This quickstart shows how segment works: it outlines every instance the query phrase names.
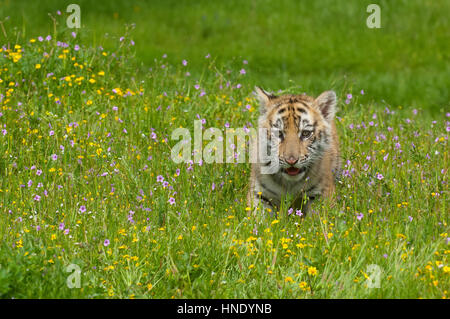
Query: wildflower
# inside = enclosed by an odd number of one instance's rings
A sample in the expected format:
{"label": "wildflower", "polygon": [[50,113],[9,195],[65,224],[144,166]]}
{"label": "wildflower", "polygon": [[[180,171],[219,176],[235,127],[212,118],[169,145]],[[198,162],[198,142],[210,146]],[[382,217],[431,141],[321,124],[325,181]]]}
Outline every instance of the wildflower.
{"label": "wildflower", "polygon": [[184,66],[187,66],[188,62],[185,60],[183,60],[182,63]]}
{"label": "wildflower", "polygon": [[316,267],[310,266],[312,267],[308,267],[308,274],[314,276],[316,276],[318,273],[318,271]]}
{"label": "wildflower", "polygon": [[361,213],[357,215],[357,219],[360,220],[365,216]]}
{"label": "wildflower", "polygon": [[57,160],[58,156],[56,154],[52,154],[51,157],[52,160],[55,161]]}
{"label": "wildflower", "polygon": [[82,205],[79,209],[80,212],[82,213],[86,212],[86,206]]}
{"label": "wildflower", "polygon": [[104,247],[109,246],[110,242],[108,239],[105,239],[103,245],[106,246]]}
{"label": "wildflower", "polygon": [[240,74],[244,75],[245,73],[246,75],[246,72],[244,68],[243,67],[240,71]]}
{"label": "wildflower", "polygon": [[376,178],[379,180],[381,180],[385,177],[381,174],[377,173]]}
{"label": "wildflower", "polygon": [[36,69],[40,69],[41,68],[41,64],[36,64],[35,67]]}
{"label": "wildflower", "polygon": [[172,197],[170,197],[169,200],[169,202],[171,205],[175,204],[175,199]]}
{"label": "wildflower", "polygon": [[42,196],[36,195],[35,194],[34,200],[36,201],[40,201],[41,197]]}
{"label": "wildflower", "polygon": [[157,182],[163,182],[164,181],[164,177],[162,175],[158,175],[157,178]]}

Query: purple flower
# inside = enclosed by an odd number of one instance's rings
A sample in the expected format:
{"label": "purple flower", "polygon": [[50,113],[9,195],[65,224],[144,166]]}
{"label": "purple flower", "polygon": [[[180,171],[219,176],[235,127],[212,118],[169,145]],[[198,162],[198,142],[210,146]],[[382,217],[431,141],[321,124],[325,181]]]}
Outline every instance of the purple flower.
{"label": "purple flower", "polygon": [[379,180],[381,180],[385,177],[381,174],[377,173],[376,178]]}
{"label": "purple flower", "polygon": [[357,219],[360,220],[365,216],[361,213],[357,215]]}
{"label": "purple flower", "polygon": [[49,136],[53,136],[54,135],[54,131],[52,129],[49,133]]}
{"label": "purple flower", "polygon": [[51,35],[48,35],[46,38],[47,41],[50,41],[52,39]]}
{"label": "purple flower", "polygon": [[245,69],[243,67],[240,71],[240,74],[245,75],[246,73]]}
{"label": "purple flower", "polygon": [[77,43],[74,47],[74,50],[77,51],[81,48],[79,46]]}
{"label": "purple flower", "polygon": [[188,62],[185,60],[183,60],[182,63],[184,66],[187,66]]}
{"label": "purple flower", "polygon": [[83,204],[79,209],[79,211],[83,213],[86,212],[86,208]]}
{"label": "purple flower", "polygon": [[105,239],[103,245],[106,246],[104,247],[109,246],[110,242],[108,239]]}
{"label": "purple flower", "polygon": [[41,197],[42,196],[36,195],[35,194],[34,200],[36,201],[40,201]]}
{"label": "purple flower", "polygon": [[52,154],[51,157],[53,161],[56,161],[58,157],[56,154]]}
{"label": "purple flower", "polygon": [[352,99],[352,94],[347,94],[347,99],[350,100]]}
{"label": "purple flower", "polygon": [[362,95],[364,95],[364,90],[361,90],[360,93]]}
{"label": "purple flower", "polygon": [[59,226],[59,230],[63,230],[65,225],[64,223],[60,223]]}
{"label": "purple flower", "polygon": [[42,174],[42,170],[38,169],[36,172],[36,175],[40,176]]}
{"label": "purple flower", "polygon": [[175,199],[172,197],[169,198],[169,203],[172,205],[176,204],[175,203]]}
{"label": "purple flower", "polygon": [[204,57],[207,59],[211,58],[210,57],[210,54],[209,53]]}
{"label": "purple flower", "polygon": [[76,38],[76,32],[72,32],[71,34],[73,38]]}
{"label": "purple flower", "polygon": [[158,175],[157,178],[157,182],[163,182],[164,181],[164,177],[162,175]]}
{"label": "purple flower", "polygon": [[194,88],[197,90],[201,87],[199,86],[201,85],[197,84],[193,86],[195,87]]}

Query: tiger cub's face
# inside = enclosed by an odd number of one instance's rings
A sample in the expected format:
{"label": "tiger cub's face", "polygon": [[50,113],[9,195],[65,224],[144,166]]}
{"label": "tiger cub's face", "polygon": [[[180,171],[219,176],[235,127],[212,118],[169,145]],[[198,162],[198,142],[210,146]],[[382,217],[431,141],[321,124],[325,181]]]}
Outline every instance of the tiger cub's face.
{"label": "tiger cub's face", "polygon": [[279,170],[286,179],[294,181],[300,179],[313,163],[320,159],[330,143],[331,126],[334,119],[336,100],[336,94],[332,91],[327,91],[323,93],[315,99],[306,95],[291,95],[275,96],[257,87],[256,92],[261,104],[261,114],[259,125],[267,129],[270,133],[270,139],[276,139],[275,144],[278,144],[278,148]]}

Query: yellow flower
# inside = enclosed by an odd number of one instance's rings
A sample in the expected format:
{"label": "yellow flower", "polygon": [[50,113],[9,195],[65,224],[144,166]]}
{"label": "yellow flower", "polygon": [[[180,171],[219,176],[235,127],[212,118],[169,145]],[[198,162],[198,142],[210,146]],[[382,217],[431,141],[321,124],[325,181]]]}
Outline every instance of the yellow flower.
{"label": "yellow flower", "polygon": [[315,276],[319,273],[318,272],[317,268],[312,266],[313,267],[308,267],[308,274],[314,276]]}
{"label": "yellow flower", "polygon": [[147,283],[147,289],[150,290],[154,287],[153,286],[150,282],[148,285]]}
{"label": "yellow flower", "polygon": [[293,281],[292,277],[289,276],[285,278],[285,282],[288,283],[289,282],[293,282]]}
{"label": "yellow flower", "polygon": [[254,268],[254,264],[250,264],[252,265],[249,265],[248,269],[253,269]]}
{"label": "yellow flower", "polygon": [[306,290],[307,288],[307,283],[304,281],[303,281],[299,283],[299,287],[303,290]]}
{"label": "yellow flower", "polygon": [[36,64],[35,67],[36,69],[40,69],[41,68],[41,64]]}

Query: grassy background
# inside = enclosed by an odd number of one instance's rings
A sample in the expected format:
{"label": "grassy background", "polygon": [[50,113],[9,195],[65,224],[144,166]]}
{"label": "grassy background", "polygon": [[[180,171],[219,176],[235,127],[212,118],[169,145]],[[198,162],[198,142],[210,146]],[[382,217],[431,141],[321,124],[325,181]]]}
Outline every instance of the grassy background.
{"label": "grassy background", "polygon": [[[450,66],[450,42],[448,12],[450,12],[450,3],[444,0],[430,1],[377,1],[381,8],[381,29],[370,29],[366,27],[366,8],[372,1],[212,1],[170,1],[95,1],[78,1],[82,15],[82,27],[80,31],[92,44],[110,47],[124,32],[124,25],[133,23],[137,26],[131,34],[136,43],[136,55],[147,67],[157,57],[167,54],[170,62],[179,64],[183,58],[188,60],[190,73],[199,76],[202,69],[203,57],[209,53],[221,63],[237,66],[244,59],[249,60],[247,82],[253,84],[258,84],[274,90],[295,86],[305,91],[318,93],[331,87],[338,90],[354,85],[368,93],[370,98],[379,101],[384,100],[393,106],[412,106],[431,110],[435,115],[441,110],[449,108]],[[0,0],[0,17],[10,16],[10,25],[18,28],[24,38],[53,33],[53,27],[47,13],[55,13],[57,9],[64,11],[70,1],[22,1]],[[110,38],[103,39],[107,32]]]}
{"label": "grassy background", "polygon": [[[382,2],[382,30],[370,30],[365,27],[365,2],[288,2],[224,2],[198,1],[192,4],[160,2],[147,5],[110,2],[91,4],[81,1],[83,27],[74,39],[56,10],[64,11],[66,3],[0,1],[0,14],[8,39],[0,32],[0,42],[10,49],[0,51],[0,243],[0,298],[419,298],[448,298],[450,289],[448,189],[448,134],[450,127],[448,105],[448,25],[446,1],[412,2]],[[340,98],[337,122],[345,173],[336,189],[337,200],[334,206],[318,200],[307,218],[289,215],[284,207],[277,218],[247,217],[246,197],[249,164],[176,164],[170,160],[172,130],[181,126],[193,130],[193,119],[205,119],[205,127],[249,127],[256,122],[258,106],[250,94],[255,83],[276,90],[314,95],[333,87]],[[68,264],[78,264],[82,272],[80,289],[67,288]],[[372,263],[380,266],[380,288],[368,289],[369,279],[377,276],[368,268]],[[58,23],[55,32],[46,12],[52,12]],[[136,22],[134,30],[127,34],[124,23]],[[40,42],[36,37],[52,34],[53,40]],[[350,92],[354,95],[348,104],[343,101]],[[68,43],[67,49],[57,45],[58,40]],[[168,184],[157,181],[160,175]]]}

